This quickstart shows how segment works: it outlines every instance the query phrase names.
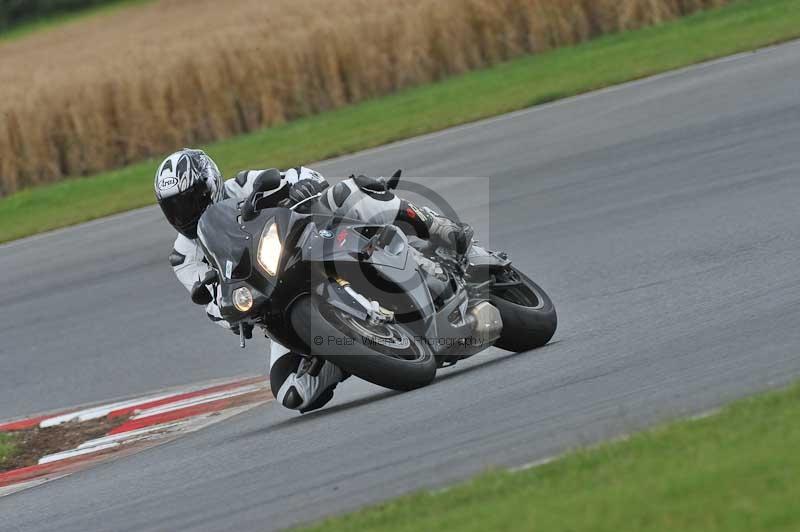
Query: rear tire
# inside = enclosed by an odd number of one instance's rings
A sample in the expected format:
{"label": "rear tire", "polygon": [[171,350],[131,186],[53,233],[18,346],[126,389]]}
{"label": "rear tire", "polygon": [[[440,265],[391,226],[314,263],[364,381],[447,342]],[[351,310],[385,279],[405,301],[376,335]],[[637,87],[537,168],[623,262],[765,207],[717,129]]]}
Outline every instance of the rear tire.
{"label": "rear tire", "polygon": [[509,267],[508,272],[511,277],[520,281],[518,286],[493,289],[491,302],[500,312],[503,323],[502,335],[495,343],[496,347],[515,352],[528,351],[545,345],[553,336],[557,327],[557,315],[553,304],[549,296],[534,282],[515,268]]}
{"label": "rear tire", "polygon": [[316,301],[309,296],[303,296],[291,308],[290,320],[299,337],[308,345],[308,354],[318,356],[335,364],[345,371],[377,385],[400,391],[406,391],[426,386],[434,380],[437,367],[436,360],[428,343],[401,324],[396,323],[378,326],[371,325],[325,303]]}

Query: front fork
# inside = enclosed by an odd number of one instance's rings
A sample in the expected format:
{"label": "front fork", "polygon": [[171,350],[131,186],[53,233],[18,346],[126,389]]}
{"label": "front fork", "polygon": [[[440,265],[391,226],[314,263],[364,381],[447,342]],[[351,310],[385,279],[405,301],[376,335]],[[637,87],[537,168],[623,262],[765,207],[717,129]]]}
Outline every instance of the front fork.
{"label": "front fork", "polygon": [[328,297],[329,304],[354,316],[361,320],[369,323],[375,325],[394,322],[394,312],[383,307],[376,301],[372,301],[353,289],[349,282],[341,278],[337,278],[327,285]]}

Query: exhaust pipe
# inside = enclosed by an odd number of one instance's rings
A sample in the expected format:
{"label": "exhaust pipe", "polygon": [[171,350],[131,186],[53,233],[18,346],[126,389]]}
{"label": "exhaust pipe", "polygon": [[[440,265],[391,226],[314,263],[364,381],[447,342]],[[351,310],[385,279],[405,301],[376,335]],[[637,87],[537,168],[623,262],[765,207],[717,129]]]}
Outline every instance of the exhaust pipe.
{"label": "exhaust pipe", "polygon": [[494,342],[500,337],[503,326],[502,319],[499,310],[489,302],[484,301],[472,307],[467,312],[467,317],[466,321],[472,326],[472,341],[474,346],[482,349],[485,346]]}

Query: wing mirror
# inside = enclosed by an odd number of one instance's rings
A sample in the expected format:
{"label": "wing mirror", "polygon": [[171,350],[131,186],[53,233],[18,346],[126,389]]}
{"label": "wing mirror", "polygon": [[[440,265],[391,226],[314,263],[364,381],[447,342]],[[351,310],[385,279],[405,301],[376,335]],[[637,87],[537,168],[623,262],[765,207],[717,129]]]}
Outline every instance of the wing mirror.
{"label": "wing mirror", "polygon": [[242,205],[242,221],[249,221],[255,218],[258,214],[259,210],[257,207],[257,203],[261,196],[264,192],[276,189],[280,186],[281,180],[281,174],[277,169],[271,168],[260,173],[253,182],[253,188],[252,192]]}
{"label": "wing mirror", "polygon": [[401,169],[398,169],[387,182],[387,188],[392,191],[398,187],[402,171]]}

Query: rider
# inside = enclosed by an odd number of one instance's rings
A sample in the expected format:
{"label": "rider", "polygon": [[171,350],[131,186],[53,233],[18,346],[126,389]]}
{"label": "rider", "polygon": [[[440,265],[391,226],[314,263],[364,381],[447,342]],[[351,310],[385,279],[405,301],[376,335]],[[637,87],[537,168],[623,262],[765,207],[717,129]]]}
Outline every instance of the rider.
{"label": "rider", "polygon": [[[277,173],[264,170],[247,170],[239,172],[236,177],[225,181],[213,160],[201,150],[185,148],[167,157],[157,168],[154,185],[156,197],[168,221],[179,233],[169,260],[178,279],[190,292],[211,268],[197,239],[197,224],[203,212],[210,204],[229,198],[245,198],[252,193],[254,184],[259,179],[259,188],[276,201],[287,201],[294,204],[320,194],[320,202],[333,209],[345,209],[349,217],[376,223],[406,222],[411,225],[419,237],[431,239],[434,244],[448,246],[461,256],[466,252],[472,240],[472,230],[468,225],[456,223],[424,207],[420,209],[389,191],[384,180],[360,176],[344,180],[331,188],[320,173],[301,166]],[[273,341],[270,350],[270,374],[271,388],[277,400],[285,407],[305,412],[320,408],[332,399],[334,387],[348,376],[335,365],[301,356]],[[205,306],[208,317],[213,321],[238,333],[238,327],[234,328],[223,319],[216,301]],[[212,299],[217,299],[212,288]]]}

